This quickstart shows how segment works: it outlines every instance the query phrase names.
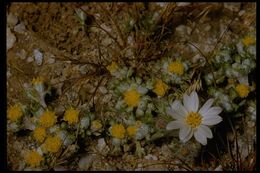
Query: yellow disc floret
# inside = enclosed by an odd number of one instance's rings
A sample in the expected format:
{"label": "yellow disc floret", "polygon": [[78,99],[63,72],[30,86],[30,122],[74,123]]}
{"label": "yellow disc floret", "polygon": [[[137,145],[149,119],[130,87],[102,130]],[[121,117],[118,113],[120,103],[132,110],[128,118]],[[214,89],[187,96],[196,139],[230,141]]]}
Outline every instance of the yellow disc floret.
{"label": "yellow disc floret", "polygon": [[140,99],[140,95],[141,97],[140,93],[138,93],[136,89],[132,89],[127,91],[124,93],[124,100],[126,104],[130,107],[134,107],[138,106]]}
{"label": "yellow disc floret", "polygon": [[118,67],[117,63],[113,62],[111,64],[106,67],[109,72],[111,73],[115,72],[118,68]]}
{"label": "yellow disc floret", "polygon": [[245,46],[247,46],[255,44],[256,41],[255,40],[252,36],[246,36],[242,41]]}
{"label": "yellow disc floret", "polygon": [[43,148],[48,152],[54,153],[58,152],[58,151],[61,147],[62,142],[60,138],[57,136],[51,137],[53,136],[48,136],[43,145]]}
{"label": "yellow disc floret", "polygon": [[78,122],[79,114],[80,111],[72,108],[68,108],[70,109],[66,110],[64,117],[64,119],[66,122],[67,120],[69,124],[74,124]]}
{"label": "yellow disc floret", "polygon": [[25,158],[25,162],[31,167],[36,167],[40,166],[40,162],[44,159],[43,158],[38,152],[34,151],[30,151],[26,153]]}
{"label": "yellow disc floret", "polygon": [[127,131],[127,133],[130,137],[135,136],[135,135],[137,131],[137,127],[135,126],[128,126]]}
{"label": "yellow disc floret", "polygon": [[40,77],[33,78],[32,83],[32,84],[36,85],[45,83],[44,82],[44,79],[41,75]]}
{"label": "yellow disc floret", "polygon": [[201,124],[202,120],[202,118],[200,114],[195,112],[191,112],[187,115],[186,119],[186,123],[192,127],[192,128],[196,128]]}
{"label": "yellow disc floret", "polygon": [[10,107],[7,112],[7,116],[9,120],[10,119],[12,121],[16,121],[20,118],[21,118],[23,114],[21,106],[19,104],[15,104],[15,105]]}
{"label": "yellow disc floret", "polygon": [[178,75],[183,75],[184,71],[184,67],[182,63],[178,61],[173,61],[175,62],[170,63],[168,67],[168,70],[170,73],[174,73]]}
{"label": "yellow disc floret", "polygon": [[247,85],[243,84],[238,84],[235,89],[241,98],[244,98],[248,96],[249,92],[249,87]]}
{"label": "yellow disc floret", "polygon": [[33,136],[37,141],[41,143],[42,142],[43,142],[46,136],[46,129],[42,127],[39,127],[35,129],[33,135]]}
{"label": "yellow disc floret", "polygon": [[120,139],[124,138],[125,134],[125,129],[123,125],[121,124],[114,124],[111,129],[111,135],[116,138]]}
{"label": "yellow disc floret", "polygon": [[56,122],[56,117],[54,112],[50,111],[49,112],[48,110],[44,112],[41,117],[40,116],[39,122],[41,126],[46,127],[48,128],[53,126]]}
{"label": "yellow disc floret", "polygon": [[159,96],[164,96],[168,89],[169,88],[167,84],[166,84],[161,80],[159,80],[155,83],[153,91]]}
{"label": "yellow disc floret", "polygon": [[95,131],[98,130],[102,128],[102,124],[100,120],[94,120],[91,124],[91,130]]}

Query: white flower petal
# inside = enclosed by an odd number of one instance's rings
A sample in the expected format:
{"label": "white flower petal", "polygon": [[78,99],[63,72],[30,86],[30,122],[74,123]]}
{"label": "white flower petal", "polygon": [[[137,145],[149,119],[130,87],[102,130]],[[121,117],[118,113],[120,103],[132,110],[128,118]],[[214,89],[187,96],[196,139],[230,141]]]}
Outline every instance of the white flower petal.
{"label": "white flower petal", "polygon": [[202,134],[208,138],[212,138],[213,136],[210,128],[209,127],[204,125],[200,125],[197,130],[198,132]]}
{"label": "white flower petal", "polygon": [[192,105],[190,96],[189,96],[185,93],[184,92],[183,99],[184,107],[186,108],[188,112],[191,112],[192,110],[192,106],[190,105]]}
{"label": "white flower petal", "polygon": [[204,117],[205,117],[217,115],[220,113],[221,113],[222,109],[223,108],[217,107],[214,107],[210,108],[206,113],[200,114]]}
{"label": "white flower petal", "polygon": [[214,101],[214,99],[210,99],[208,100],[207,100],[205,104],[200,108],[199,113],[200,115],[201,113],[201,115],[206,113],[209,109],[213,103]]}
{"label": "white flower petal", "polygon": [[167,124],[166,129],[169,130],[178,129],[182,127],[183,125],[183,123],[177,120],[178,121],[172,121]]}
{"label": "white flower petal", "polygon": [[222,117],[221,117],[217,115],[215,116],[211,116],[203,117],[202,122],[203,125],[213,125],[217,124],[222,121]]}
{"label": "white flower petal", "polygon": [[171,106],[172,107],[168,108],[167,113],[168,114],[172,116],[174,118],[179,120],[183,120],[186,114],[187,114],[187,110],[182,106],[179,100],[175,100],[171,105]]}
{"label": "white flower petal", "polygon": [[206,136],[205,136],[201,133],[199,131],[195,131],[194,134],[195,139],[203,145],[206,145],[207,144],[207,140]]}
{"label": "white flower petal", "polygon": [[191,140],[189,139],[193,136],[194,132],[192,128],[190,132],[185,138],[184,138],[182,142],[185,143],[189,140]]}
{"label": "white flower petal", "polygon": [[188,112],[184,106],[180,103],[181,102],[177,100],[176,102],[175,100],[171,106],[172,108],[175,112],[178,112],[178,114],[184,117],[188,114]]}
{"label": "white flower petal", "polygon": [[186,93],[183,96],[183,100],[184,106],[187,110],[189,112],[196,112],[198,111],[199,103],[199,99],[197,94],[194,90],[190,95],[189,97]]}
{"label": "white flower petal", "polygon": [[170,115],[175,119],[179,120],[183,120],[185,118],[173,109],[172,108],[168,108],[166,112],[169,116]]}
{"label": "white flower petal", "polygon": [[138,86],[137,89],[138,92],[142,94],[146,94],[148,91],[148,89],[144,87]]}
{"label": "white flower petal", "polygon": [[192,109],[193,112],[197,112],[199,107],[199,99],[197,93],[198,92],[193,91],[190,96],[191,101]]}
{"label": "white flower petal", "polygon": [[185,125],[180,128],[179,137],[182,142],[190,133],[191,131],[192,130],[190,126],[186,125]]}
{"label": "white flower petal", "polygon": [[183,116],[184,118],[188,113],[188,112],[185,107],[181,104],[179,104],[177,109],[175,110],[179,112],[179,114]]}

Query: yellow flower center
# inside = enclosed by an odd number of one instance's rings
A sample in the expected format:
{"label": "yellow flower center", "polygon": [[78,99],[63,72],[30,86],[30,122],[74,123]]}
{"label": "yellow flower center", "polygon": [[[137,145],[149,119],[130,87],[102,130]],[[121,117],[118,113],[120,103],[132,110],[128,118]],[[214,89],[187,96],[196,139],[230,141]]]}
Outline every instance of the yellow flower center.
{"label": "yellow flower center", "polygon": [[123,125],[121,124],[116,124],[114,125],[113,125],[111,130],[111,134],[113,137],[121,139],[124,138],[125,134],[125,129]]}
{"label": "yellow flower center", "polygon": [[46,110],[40,118],[39,121],[41,125],[48,128],[48,127],[52,127],[56,122],[56,118],[55,113],[47,110],[47,112]]}
{"label": "yellow flower center", "polygon": [[43,158],[38,152],[34,151],[30,151],[26,154],[25,158],[25,162],[31,167],[35,167],[40,166],[40,162],[44,159]]}
{"label": "yellow flower center", "polygon": [[133,136],[135,135],[137,131],[137,127],[135,126],[128,126],[127,131],[128,135],[132,137]]}
{"label": "yellow flower center", "polygon": [[22,109],[20,105],[16,104],[17,105],[12,106],[9,108],[7,113],[8,115],[8,119],[10,119],[12,121],[17,121],[23,114]]}
{"label": "yellow flower center", "polygon": [[247,85],[243,84],[238,84],[235,89],[241,98],[244,98],[248,96],[249,92],[249,87]]}
{"label": "yellow flower center", "polygon": [[44,78],[41,76],[39,77],[33,78],[32,83],[32,84],[36,85],[41,84],[44,82]]}
{"label": "yellow flower center", "polygon": [[154,91],[158,96],[164,96],[168,89],[169,88],[167,84],[165,84],[162,80],[158,80],[155,85],[154,88],[153,92]]}
{"label": "yellow flower center", "polygon": [[200,114],[195,112],[191,112],[187,115],[186,119],[186,123],[192,127],[192,128],[196,128],[201,124],[202,118]]}
{"label": "yellow flower center", "polygon": [[62,143],[60,142],[62,142],[60,138],[57,136],[51,137],[51,136],[47,138],[43,146],[44,148],[47,152],[56,153],[60,148]]}
{"label": "yellow flower center", "polygon": [[91,124],[91,129],[95,131],[101,129],[102,128],[102,124],[100,120],[94,120]]}
{"label": "yellow flower center", "polygon": [[43,142],[45,138],[46,134],[46,132],[45,128],[41,127],[39,127],[35,129],[33,135],[34,138],[39,142]]}
{"label": "yellow flower center", "polygon": [[246,36],[242,41],[245,46],[247,46],[255,44],[255,42],[256,42],[254,38],[250,36]]}
{"label": "yellow flower center", "polygon": [[228,84],[234,84],[235,82],[235,80],[230,78],[228,78]]}
{"label": "yellow flower center", "polygon": [[174,73],[178,75],[183,75],[184,71],[184,67],[182,63],[178,61],[176,61],[172,62],[170,65],[169,63],[168,70],[169,72]]}
{"label": "yellow flower center", "polygon": [[117,63],[113,62],[112,61],[111,65],[109,65],[106,67],[108,71],[112,74],[114,72],[118,69],[118,67]]}
{"label": "yellow flower center", "polygon": [[80,111],[78,110],[72,109],[74,108],[68,108],[70,109],[66,110],[64,118],[65,121],[68,121],[69,124],[73,124],[78,122],[78,118],[79,114]]}
{"label": "yellow flower center", "polygon": [[128,106],[133,107],[134,107],[138,106],[141,94],[140,96],[140,92],[139,94],[136,89],[132,89],[130,90],[125,92],[124,95],[124,100]]}
{"label": "yellow flower center", "polygon": [[135,126],[138,128],[140,128],[142,124],[142,122],[138,120],[138,121],[135,122]]}

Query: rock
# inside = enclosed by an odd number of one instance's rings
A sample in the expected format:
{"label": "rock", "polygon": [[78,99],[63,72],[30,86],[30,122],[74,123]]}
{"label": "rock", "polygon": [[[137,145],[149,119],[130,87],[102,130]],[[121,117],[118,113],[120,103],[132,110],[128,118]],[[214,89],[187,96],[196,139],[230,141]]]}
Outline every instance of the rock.
{"label": "rock", "polygon": [[178,2],[177,1],[176,6],[180,6],[178,7],[183,6],[187,6],[191,4],[190,2]]}
{"label": "rock", "polygon": [[9,69],[7,72],[7,78],[10,78],[11,77],[11,73]]}
{"label": "rock", "polygon": [[24,23],[22,22],[20,23],[14,27],[14,31],[18,33],[23,34],[24,33],[26,29]]}
{"label": "rock", "polygon": [[11,13],[9,15],[8,13],[7,20],[7,24],[10,26],[15,26],[17,24],[18,20],[18,18],[14,15]]}
{"label": "rock", "polygon": [[220,165],[213,170],[215,171],[223,171],[222,166],[223,165]]}
{"label": "rock", "polygon": [[105,88],[107,87],[101,86],[100,85],[99,90],[102,94],[105,94],[109,91]]}
{"label": "rock", "polygon": [[98,143],[97,148],[98,146],[99,151],[101,151],[105,148],[106,144],[105,140],[103,139],[105,138],[100,138],[99,140],[98,138]]}
{"label": "rock", "polygon": [[231,11],[238,12],[240,9],[241,3],[236,3],[238,2],[234,3],[224,3],[224,8],[226,8],[230,10]]}
{"label": "rock", "polygon": [[16,37],[15,36],[11,31],[9,27],[7,27],[6,43],[7,45],[7,51],[12,48],[14,44],[16,41]]}
{"label": "rock", "polygon": [[164,7],[168,4],[165,2],[157,2],[155,3],[161,7]]}
{"label": "rock", "polygon": [[187,27],[184,25],[180,25],[178,26],[177,26],[175,30],[176,30],[176,35],[186,35],[187,33]]}
{"label": "rock", "polygon": [[26,58],[27,54],[27,52],[23,49],[16,53],[17,56],[23,60]]}
{"label": "rock", "polygon": [[31,56],[29,57],[28,57],[26,61],[29,62],[27,63],[33,62],[33,58]]}
{"label": "rock", "polygon": [[43,59],[43,55],[38,49],[34,49],[33,53],[34,55],[35,60],[37,65],[42,65]]}
{"label": "rock", "polygon": [[93,155],[89,155],[82,157],[79,161],[78,165],[80,169],[81,170],[85,170],[85,171],[89,170],[89,169],[91,166],[93,162],[97,157],[95,154],[91,154]]}
{"label": "rock", "polygon": [[52,64],[55,63],[55,59],[53,58],[49,58],[47,61],[48,64]]}
{"label": "rock", "polygon": [[143,158],[147,159],[145,160],[158,160],[157,156],[156,156],[149,154]]}

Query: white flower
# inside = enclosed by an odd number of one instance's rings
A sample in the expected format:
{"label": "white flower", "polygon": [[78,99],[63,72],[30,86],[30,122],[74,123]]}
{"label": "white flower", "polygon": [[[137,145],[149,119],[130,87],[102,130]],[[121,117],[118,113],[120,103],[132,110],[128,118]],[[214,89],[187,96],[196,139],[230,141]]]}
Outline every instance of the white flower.
{"label": "white flower", "polygon": [[179,100],[174,101],[171,106],[167,111],[167,113],[177,120],[172,121],[167,124],[166,129],[169,130],[176,129],[180,129],[179,136],[180,140],[185,143],[194,135],[195,139],[202,144],[205,145],[207,144],[207,138],[212,138],[213,136],[211,131],[208,126],[215,125],[222,121],[222,118],[218,114],[223,110],[219,107],[211,107],[214,100],[210,99],[201,107],[198,112],[199,104],[199,99],[197,94],[194,90],[190,96],[184,93],[183,99],[184,107]]}

